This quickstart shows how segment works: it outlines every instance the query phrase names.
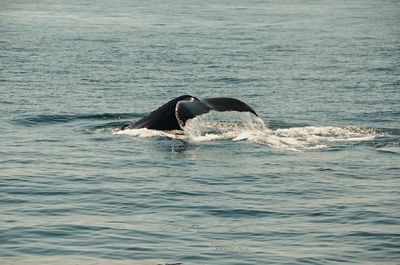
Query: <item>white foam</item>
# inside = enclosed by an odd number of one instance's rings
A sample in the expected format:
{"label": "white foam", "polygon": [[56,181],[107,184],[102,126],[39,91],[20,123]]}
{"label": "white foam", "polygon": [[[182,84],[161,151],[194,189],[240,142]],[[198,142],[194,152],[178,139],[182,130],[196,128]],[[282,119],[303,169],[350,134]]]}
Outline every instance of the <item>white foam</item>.
{"label": "white foam", "polygon": [[119,130],[119,129],[114,131],[113,134],[120,135],[136,137],[141,138],[163,137],[167,137],[177,139],[184,139],[186,138],[182,131],[163,131],[153,130],[145,128],[142,128],[138,129],[131,129]]}
{"label": "white foam", "polygon": [[294,151],[302,151],[325,148],[329,147],[333,142],[354,141],[364,141],[371,140],[382,134],[373,129],[354,127],[336,127],[332,126],[320,127],[313,126],[303,127],[297,127],[274,130],[267,128],[263,120],[249,113],[227,112],[211,112],[187,121],[182,131],[161,131],[145,129],[137,129],[115,130],[114,134],[143,138],[154,137],[166,137],[191,142],[206,142],[220,140],[246,141],[267,146],[276,149]]}
{"label": "white foam", "polygon": [[376,137],[382,135],[373,130],[351,127],[346,128],[342,127],[332,127],[334,126],[322,127],[309,126],[307,127],[298,127],[283,129],[271,130],[265,133],[261,132],[252,135],[252,136],[247,139],[252,142],[269,146],[274,148],[283,150],[300,151],[325,148],[329,146],[332,142],[355,141],[365,141],[374,139]]}

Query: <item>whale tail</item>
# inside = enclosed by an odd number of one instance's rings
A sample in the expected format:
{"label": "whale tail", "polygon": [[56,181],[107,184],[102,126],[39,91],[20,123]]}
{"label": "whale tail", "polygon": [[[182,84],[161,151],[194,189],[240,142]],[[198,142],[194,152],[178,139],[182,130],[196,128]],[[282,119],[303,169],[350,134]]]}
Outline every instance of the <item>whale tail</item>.
{"label": "whale tail", "polygon": [[126,124],[120,129],[122,130],[136,128],[144,128],[158,130],[181,130],[184,125],[185,125],[186,121],[195,117],[206,113],[212,110],[223,112],[228,111],[250,112],[257,116],[257,113],[249,106],[245,103],[237,99],[224,97],[216,98],[209,98],[202,100],[190,95],[183,95],[172,100],[163,105],[145,117],[133,124]]}
{"label": "whale tail", "polygon": [[200,100],[193,98],[189,100],[183,100],[178,102],[176,106],[176,117],[181,127],[185,125],[186,121],[195,117],[206,113],[212,110],[222,112],[229,111],[250,112],[257,116],[258,116],[256,112],[249,106],[245,103],[237,99],[224,97],[219,98],[211,98]]}

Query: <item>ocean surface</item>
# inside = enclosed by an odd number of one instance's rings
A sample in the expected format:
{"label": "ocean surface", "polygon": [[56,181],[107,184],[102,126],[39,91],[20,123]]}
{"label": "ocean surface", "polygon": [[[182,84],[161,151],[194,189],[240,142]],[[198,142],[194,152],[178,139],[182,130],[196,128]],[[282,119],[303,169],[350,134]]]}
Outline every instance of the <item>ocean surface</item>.
{"label": "ocean surface", "polygon": [[[310,0],[154,1],[56,1],[0,0],[0,264],[135,264],[139,265],[260,264],[400,264],[400,2],[395,0],[314,1]],[[118,130],[124,123],[136,121],[168,101],[183,94],[190,94],[199,98],[216,97],[234,97],[249,104],[260,116],[235,112],[211,112],[189,121],[182,131],[162,132],[145,129]]]}

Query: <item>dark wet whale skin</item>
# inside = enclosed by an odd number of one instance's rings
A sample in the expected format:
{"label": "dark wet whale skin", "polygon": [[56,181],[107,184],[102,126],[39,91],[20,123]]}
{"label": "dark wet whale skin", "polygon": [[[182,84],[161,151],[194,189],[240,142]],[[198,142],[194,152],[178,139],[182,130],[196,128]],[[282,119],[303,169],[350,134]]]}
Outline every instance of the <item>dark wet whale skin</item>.
{"label": "dark wet whale skin", "polygon": [[227,97],[209,98],[201,100],[191,95],[182,95],[166,103],[143,118],[133,124],[126,124],[121,127],[121,130],[130,129],[135,129],[144,128],[158,130],[181,130],[187,120],[208,112],[212,110],[219,111],[231,111],[250,112],[257,116],[257,113],[249,106],[245,103],[237,99]]}

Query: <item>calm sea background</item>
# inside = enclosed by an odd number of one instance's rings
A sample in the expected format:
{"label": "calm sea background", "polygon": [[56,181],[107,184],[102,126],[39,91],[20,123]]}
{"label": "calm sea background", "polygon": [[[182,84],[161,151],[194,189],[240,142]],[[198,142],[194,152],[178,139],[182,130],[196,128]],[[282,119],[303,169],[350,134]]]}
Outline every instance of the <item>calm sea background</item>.
{"label": "calm sea background", "polygon": [[[400,264],[400,2],[387,0],[323,1],[300,0],[232,1],[56,1],[0,0],[0,264],[329,264],[344,263],[377,264]],[[198,97],[230,96],[243,100],[255,109],[268,127],[268,131],[257,131],[257,137],[225,137],[203,138],[199,141],[146,132],[119,134],[118,129],[123,123],[137,120],[169,100],[189,93]]]}

